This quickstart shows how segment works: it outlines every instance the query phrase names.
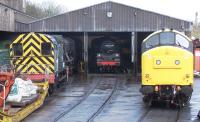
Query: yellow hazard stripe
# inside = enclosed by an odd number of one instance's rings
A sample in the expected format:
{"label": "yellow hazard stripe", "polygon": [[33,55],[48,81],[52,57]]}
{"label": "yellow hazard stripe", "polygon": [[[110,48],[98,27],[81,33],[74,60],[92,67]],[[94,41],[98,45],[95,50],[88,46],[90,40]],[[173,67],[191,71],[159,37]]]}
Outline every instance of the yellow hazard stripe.
{"label": "yellow hazard stripe", "polygon": [[34,51],[37,55],[41,55],[40,52],[38,52],[35,48],[31,47],[25,52],[24,52],[23,56],[27,56],[28,53],[32,51]]}
{"label": "yellow hazard stripe", "polygon": [[[41,60],[36,57],[31,57],[34,58],[35,61],[38,61],[36,62],[42,66],[46,66],[44,65],[46,64],[50,65],[48,66],[51,67],[54,71],[54,64],[51,64],[46,58],[47,57],[41,57],[40,56]],[[18,70],[19,72],[20,68],[21,70],[24,65],[31,65],[31,63],[26,63],[30,60],[32,60],[28,57],[22,60],[24,60],[24,61],[20,63],[22,64],[18,64],[20,60],[19,59],[15,65],[19,65],[17,68],[17,72]],[[50,60],[54,63],[54,61],[52,57],[49,57]],[[43,63],[44,61],[45,63],[45,64]],[[34,64],[36,64],[35,62]]]}
{"label": "yellow hazard stripe", "polygon": [[40,45],[39,45],[32,39],[31,39],[28,41],[29,42],[24,45],[23,46],[24,49],[30,45],[30,43],[32,43],[37,47],[40,49]]}
{"label": "yellow hazard stripe", "polygon": [[[33,37],[39,41],[41,44],[43,42],[34,32]],[[42,35],[43,35],[43,34],[42,33]]]}
{"label": "yellow hazard stripe", "polygon": [[10,56],[13,56],[13,51],[10,51]]}
{"label": "yellow hazard stripe", "polygon": [[54,48],[55,47],[53,43],[50,45]]}
{"label": "yellow hazard stripe", "polygon": [[[29,72],[26,73],[38,73],[38,71],[37,71],[33,68],[32,67],[29,71]],[[42,71],[41,73],[43,73]]]}
{"label": "yellow hazard stripe", "polygon": [[46,58],[47,57],[41,57],[44,62],[46,62],[46,64],[47,64],[53,69],[54,69],[54,65],[49,62]]}
{"label": "yellow hazard stripe", "polygon": [[[41,43],[46,42],[48,42],[52,44],[50,45],[54,48],[55,45],[51,43],[53,42],[44,34],[39,34],[39,35],[34,33],[30,33],[28,34],[21,34],[10,46],[11,49],[13,48],[12,45],[15,41],[16,44],[17,42],[20,43],[24,44],[23,47],[23,52],[24,50],[23,56],[17,59],[12,59],[11,63],[12,62],[14,63],[15,60],[15,63],[16,64],[12,64],[16,66],[16,71],[19,71],[19,73],[28,72],[35,72],[33,73],[40,72],[45,72],[43,71],[47,68],[45,64],[47,64],[50,69],[48,70],[53,73],[54,71],[54,57],[46,57],[46,55],[44,58],[41,54]],[[53,56],[54,56],[54,50],[51,51],[51,52]],[[10,54],[11,55],[13,55],[13,51],[11,51]],[[30,55],[31,54],[33,55]],[[32,65],[34,66],[31,66]],[[30,71],[27,71],[28,70]]]}
{"label": "yellow hazard stripe", "polygon": [[40,68],[36,62],[32,61],[29,63],[29,68],[32,64],[39,72],[43,73],[44,71],[44,70]]}
{"label": "yellow hazard stripe", "polygon": [[[28,65],[26,65],[22,70],[20,69],[17,71],[21,70],[20,74],[21,73],[26,73],[27,68],[28,70]],[[23,66],[24,66],[24,65],[23,64]]]}
{"label": "yellow hazard stripe", "polygon": [[22,59],[20,56],[20,59],[16,60],[15,64],[19,64],[19,63]]}
{"label": "yellow hazard stripe", "polygon": [[47,42],[51,42],[44,34],[40,34],[41,37]]}
{"label": "yellow hazard stripe", "polygon": [[40,64],[40,65],[44,67],[46,65],[44,64],[36,57],[33,58]]}
{"label": "yellow hazard stripe", "polygon": [[49,58],[54,64],[54,58],[53,57],[49,57]]}
{"label": "yellow hazard stripe", "polygon": [[24,43],[26,40],[27,42],[27,40],[32,34],[33,33],[29,33],[26,37],[24,37],[21,43]]}
{"label": "yellow hazard stripe", "polygon": [[[34,61],[32,61],[27,65],[25,65],[27,66],[23,68],[21,72],[27,73],[31,73],[30,69],[29,71],[26,71],[30,68],[28,67],[34,66],[38,71],[35,72],[35,73],[39,71],[39,73],[43,73],[45,71],[39,67]],[[20,70],[19,68],[18,72]]]}
{"label": "yellow hazard stripe", "polygon": [[30,58],[26,58],[22,63],[23,64],[17,64],[15,65],[19,67],[16,67],[17,72],[18,71],[26,64],[27,66],[27,62],[31,59]]}
{"label": "yellow hazard stripe", "polygon": [[17,43],[20,39],[22,39],[25,34],[21,34],[17,37],[16,41],[15,39],[13,43]]}

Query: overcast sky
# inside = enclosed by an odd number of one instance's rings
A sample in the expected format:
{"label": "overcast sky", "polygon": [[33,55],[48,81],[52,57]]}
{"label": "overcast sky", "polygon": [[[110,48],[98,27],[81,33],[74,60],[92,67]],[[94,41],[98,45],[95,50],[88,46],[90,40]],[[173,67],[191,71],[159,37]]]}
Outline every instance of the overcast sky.
{"label": "overcast sky", "polygon": [[[178,18],[191,21],[194,21],[195,17],[195,12],[197,12],[199,13],[199,17],[197,18],[200,18],[200,0],[110,0],[111,1],[120,3],[135,7],[151,11]],[[109,0],[29,0],[29,1],[37,3],[41,3],[45,1],[50,1],[54,2],[54,3],[62,6],[69,11],[85,7],[100,3],[102,2],[109,1]]]}

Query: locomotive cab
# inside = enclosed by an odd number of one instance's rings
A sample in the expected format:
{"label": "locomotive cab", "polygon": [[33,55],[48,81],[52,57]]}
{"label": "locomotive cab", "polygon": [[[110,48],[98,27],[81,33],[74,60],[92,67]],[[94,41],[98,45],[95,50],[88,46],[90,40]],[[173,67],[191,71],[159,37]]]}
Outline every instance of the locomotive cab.
{"label": "locomotive cab", "polygon": [[160,32],[154,33],[152,34],[145,39],[142,44],[142,52],[144,52],[153,48],[161,46],[173,46],[183,48],[186,50],[190,51],[191,53],[193,50],[193,48],[192,41],[187,37],[181,33],[176,31],[160,31],[162,32],[158,31]]}
{"label": "locomotive cab", "polygon": [[141,91],[144,96],[144,102],[150,103],[154,100],[158,101],[162,100],[166,101],[180,105],[185,105],[189,100],[192,94],[193,88],[192,90],[193,80],[193,64],[192,41],[187,37],[183,34],[177,31],[173,30],[162,30],[152,34],[145,39],[142,44],[142,84]]}

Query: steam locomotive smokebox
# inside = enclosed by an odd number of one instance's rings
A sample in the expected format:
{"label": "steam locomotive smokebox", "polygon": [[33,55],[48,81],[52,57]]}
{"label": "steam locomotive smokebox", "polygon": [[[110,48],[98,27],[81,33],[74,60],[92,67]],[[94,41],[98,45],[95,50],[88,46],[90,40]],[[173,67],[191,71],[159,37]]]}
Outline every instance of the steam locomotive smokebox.
{"label": "steam locomotive smokebox", "polygon": [[88,67],[89,73],[114,73],[118,72],[123,73],[127,73],[132,69],[131,56],[131,33],[89,33],[88,38],[89,41],[88,46]]}

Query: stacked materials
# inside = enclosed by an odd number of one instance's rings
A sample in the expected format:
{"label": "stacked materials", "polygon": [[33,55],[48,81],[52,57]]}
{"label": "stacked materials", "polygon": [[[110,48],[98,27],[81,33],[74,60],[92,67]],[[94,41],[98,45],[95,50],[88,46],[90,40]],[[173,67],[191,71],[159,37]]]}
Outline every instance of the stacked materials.
{"label": "stacked materials", "polygon": [[23,98],[29,98],[36,95],[37,93],[37,91],[38,87],[33,84],[31,80],[24,80],[20,78],[16,78],[14,83],[8,96],[6,100],[6,102],[12,102],[19,103],[23,101]]}

